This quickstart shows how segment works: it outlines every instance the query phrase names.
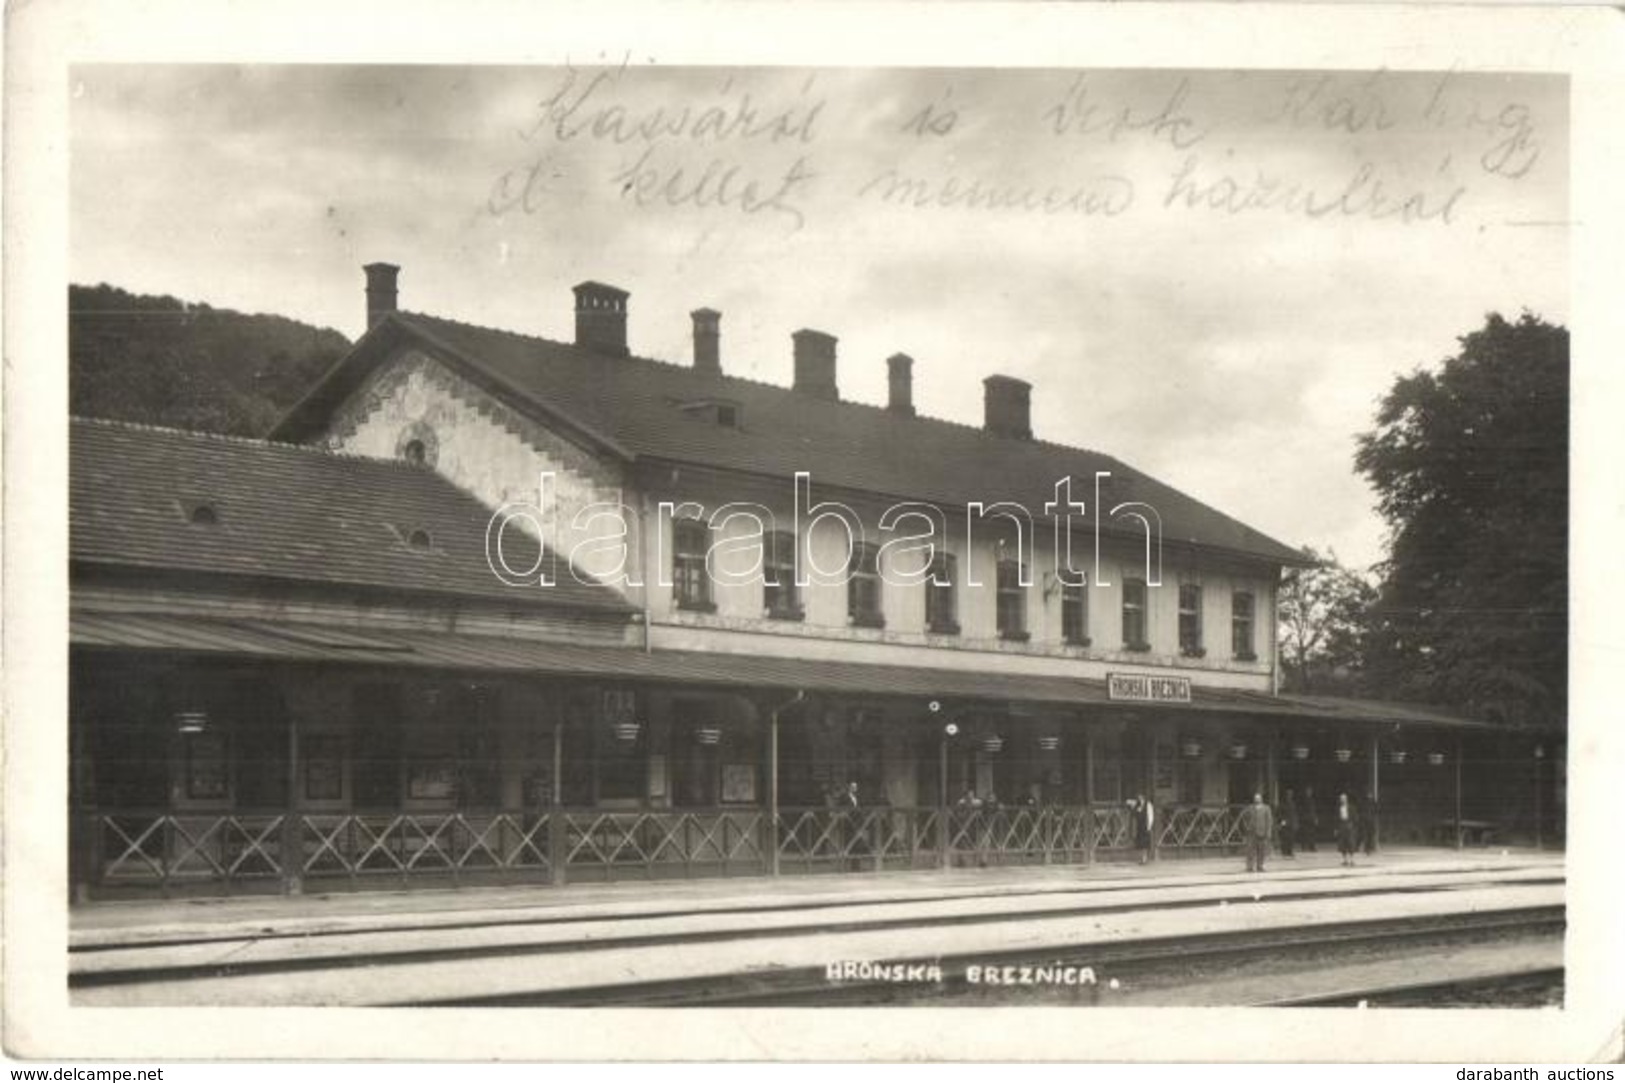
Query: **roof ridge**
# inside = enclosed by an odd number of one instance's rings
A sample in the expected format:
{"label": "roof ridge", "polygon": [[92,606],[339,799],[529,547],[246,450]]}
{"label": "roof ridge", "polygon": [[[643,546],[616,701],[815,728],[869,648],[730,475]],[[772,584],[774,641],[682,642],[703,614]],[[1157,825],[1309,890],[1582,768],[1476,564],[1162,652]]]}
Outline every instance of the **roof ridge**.
{"label": "roof ridge", "polygon": [[239,445],[300,452],[337,461],[356,461],[415,471],[424,471],[421,465],[397,459],[388,459],[351,452],[338,451],[317,445],[246,436],[121,419],[69,414],[70,425],[79,424],[105,428],[158,433]]}
{"label": "roof ridge", "polygon": [[612,362],[625,361],[636,361],[683,373],[687,373],[703,378],[737,382],[776,391],[792,391],[787,386],[759,379],[727,373],[713,374],[698,373],[693,367],[664,359],[629,353],[625,355],[602,355],[576,344],[538,335],[451,318],[430,313],[401,310],[397,314],[408,319],[420,318],[480,332],[493,334],[585,354],[592,354],[599,359]]}
{"label": "roof ridge", "polygon": [[[693,367],[664,359],[629,353],[622,356],[603,355],[600,359],[613,362],[633,361],[652,365],[704,379],[734,382],[786,394],[795,394],[795,387],[725,372],[718,374],[699,373]],[[897,423],[922,423],[939,425],[991,438],[1005,439],[979,425],[933,415],[893,413],[887,405],[837,397],[834,401],[819,399],[815,401],[838,406],[861,408],[884,414]],[[419,318],[480,332],[588,354],[593,352],[577,345],[538,335],[466,321],[424,312],[401,310],[396,314],[407,319]],[[1070,452],[1110,458],[1127,467],[1112,455],[1095,449],[1032,437],[1024,443]]]}

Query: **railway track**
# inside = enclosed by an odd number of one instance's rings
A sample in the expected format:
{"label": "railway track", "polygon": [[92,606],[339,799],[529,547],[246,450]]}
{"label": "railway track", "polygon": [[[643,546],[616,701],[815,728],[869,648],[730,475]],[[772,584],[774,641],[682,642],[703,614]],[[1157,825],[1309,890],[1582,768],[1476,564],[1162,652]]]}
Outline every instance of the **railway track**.
{"label": "railway track", "polygon": [[[1102,946],[1081,944],[1067,950],[1005,951],[992,958],[983,953],[883,960],[889,969],[935,966],[945,979],[930,986],[903,986],[888,980],[832,982],[822,967],[634,985],[618,985],[529,996],[475,997],[418,1004],[422,1006],[744,1007],[859,1006],[1009,999],[987,985],[974,985],[965,978],[970,967],[995,964],[1002,968],[1089,968],[1095,980],[1052,989],[1050,1000],[1076,1004],[1107,1005],[1124,1002],[1109,983],[1136,988],[1160,980],[1187,980],[1192,971],[1233,965],[1266,956],[1278,963],[1290,960],[1323,961],[1346,953],[1401,950],[1413,957],[1420,952],[1502,939],[1561,934],[1565,927],[1564,907],[1554,906],[1493,913],[1352,923],[1332,927],[1147,939]],[[1466,989],[1477,979],[1455,978],[1309,993],[1262,1002],[1257,1006],[1307,1006],[1345,1004],[1387,996],[1413,1004],[1430,992]],[[1496,973],[1494,981],[1531,977],[1561,980],[1562,967],[1542,966],[1534,970]]]}
{"label": "railway track", "polygon": [[1565,971],[1561,966],[1482,974],[1464,978],[1436,979],[1392,983],[1315,993],[1280,1000],[1266,1006],[1307,1007],[1368,1007],[1372,1008],[1485,1006],[1508,1007],[1559,1006],[1562,1001]]}
{"label": "railway track", "polygon": [[[1316,973],[1351,959],[1369,961],[1444,952],[1501,953],[1507,974],[1561,967],[1562,877],[1548,867],[1463,876],[1421,875],[1351,879],[1333,875],[1262,881],[1223,876],[1168,886],[1144,882],[1022,892],[974,891],[913,892],[899,898],[723,900],[688,910],[641,899],[636,914],[605,916],[600,908],[539,908],[460,919],[453,913],[366,925],[360,919],[246,932],[239,927],[146,931],[144,935],[77,934],[70,955],[69,993],[82,1004],[339,1003],[422,1005],[721,1006],[1009,1002],[1010,993],[965,980],[968,968],[980,965],[1089,968],[1099,982],[1043,991],[1041,1003],[1108,1003],[1250,975],[1261,961]],[[938,968],[940,982],[830,980],[826,964],[851,959]],[[1271,999],[1250,987],[1217,996],[1220,1003],[1269,1003]],[[1322,984],[1296,989],[1304,1004],[1332,994]],[[1522,943],[1514,960],[1503,948]],[[1349,985],[1345,997],[1370,990]]]}

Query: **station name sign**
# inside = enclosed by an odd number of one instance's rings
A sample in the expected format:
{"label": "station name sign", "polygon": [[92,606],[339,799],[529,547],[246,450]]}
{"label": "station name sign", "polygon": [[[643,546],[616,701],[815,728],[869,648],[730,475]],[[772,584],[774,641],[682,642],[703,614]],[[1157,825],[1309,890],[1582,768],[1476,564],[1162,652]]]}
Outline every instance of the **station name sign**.
{"label": "station name sign", "polygon": [[1189,678],[1120,673],[1107,673],[1108,698],[1113,701],[1150,702],[1172,702],[1191,703],[1191,686]]}

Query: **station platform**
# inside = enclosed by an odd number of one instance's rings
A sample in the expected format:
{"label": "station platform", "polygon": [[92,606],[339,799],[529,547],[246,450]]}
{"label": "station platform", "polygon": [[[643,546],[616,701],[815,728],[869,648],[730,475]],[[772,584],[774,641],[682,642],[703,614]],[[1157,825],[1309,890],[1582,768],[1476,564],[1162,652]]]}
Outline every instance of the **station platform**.
{"label": "station platform", "polygon": [[70,947],[77,948],[183,940],[497,924],[523,920],[639,919],[674,915],[891,904],[911,901],[1036,896],[1092,890],[1125,892],[1204,885],[1285,882],[1305,878],[1345,884],[1347,891],[1376,886],[1397,876],[1499,874],[1522,868],[1562,876],[1563,853],[1515,848],[1453,850],[1434,847],[1404,847],[1358,856],[1354,867],[1343,867],[1335,850],[1272,858],[1263,873],[1247,873],[1240,857],[1159,860],[1147,863],[1110,863],[782,875],[777,877],[653,880],[631,879],[609,883],[367,891],[291,896],[252,896],[94,902],[70,910]]}

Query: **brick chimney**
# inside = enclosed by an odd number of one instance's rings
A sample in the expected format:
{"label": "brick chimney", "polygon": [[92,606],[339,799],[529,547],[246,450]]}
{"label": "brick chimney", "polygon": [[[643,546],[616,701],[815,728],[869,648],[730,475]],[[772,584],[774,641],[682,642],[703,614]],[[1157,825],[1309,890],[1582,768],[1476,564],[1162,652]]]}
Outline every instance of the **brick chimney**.
{"label": "brick chimney", "polygon": [[720,351],[720,313],[710,308],[699,308],[690,313],[693,323],[693,366],[696,371],[721,376]]}
{"label": "brick chimney", "polygon": [[888,410],[907,416],[915,416],[915,410],[912,400],[912,369],[913,359],[907,355],[899,353],[887,358],[889,386]]}
{"label": "brick chimney", "polygon": [[984,380],[985,396],[985,430],[996,435],[1026,439],[1031,439],[1030,404],[1031,385],[1026,381],[1003,375],[991,375]]}
{"label": "brick chimney", "polygon": [[823,332],[803,328],[793,333],[794,353],[794,390],[813,396],[833,401],[838,399],[836,376],[836,338]]}
{"label": "brick chimney", "polygon": [[627,357],[627,309],[628,293],[615,287],[587,280],[573,287],[575,301],[576,345],[602,353]]}
{"label": "brick chimney", "polygon": [[400,267],[389,263],[375,262],[363,266],[366,277],[366,326],[369,330],[389,314],[397,310],[398,300],[398,275]]}

